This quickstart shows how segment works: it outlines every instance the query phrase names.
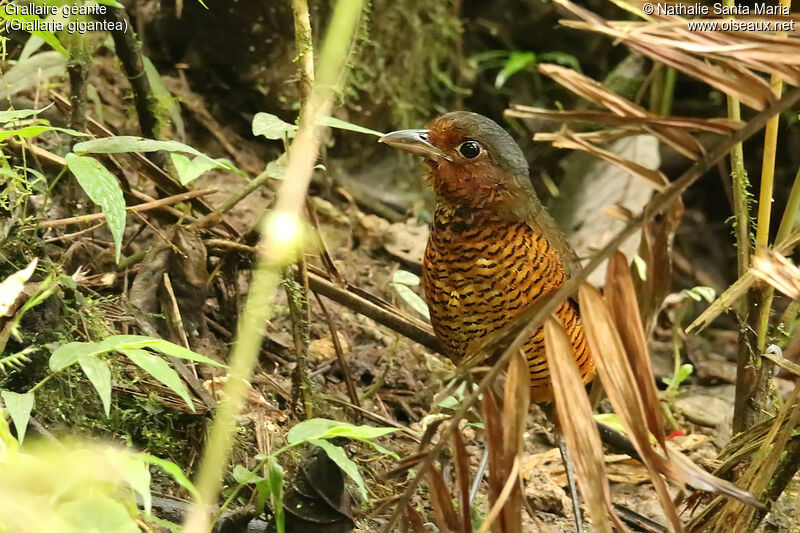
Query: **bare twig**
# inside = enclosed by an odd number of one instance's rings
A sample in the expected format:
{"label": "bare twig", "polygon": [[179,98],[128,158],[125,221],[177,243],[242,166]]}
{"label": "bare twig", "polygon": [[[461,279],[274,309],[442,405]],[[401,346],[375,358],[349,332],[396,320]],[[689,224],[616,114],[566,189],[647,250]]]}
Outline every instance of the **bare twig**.
{"label": "bare twig", "polygon": [[[190,199],[209,195],[218,192],[214,189],[203,189],[205,190],[192,191],[156,200],[154,200],[125,208],[131,212],[142,212],[186,201]],[[102,220],[106,217],[105,213],[101,212],[92,214],[49,221],[44,221],[39,224],[39,228],[47,228],[64,226],[79,223],[83,223],[95,220]]]}
{"label": "bare twig", "polygon": [[341,345],[338,335],[338,330],[335,325],[329,312],[322,299],[316,292],[315,297],[322,311],[331,334],[332,341],[339,365],[345,380],[346,386],[351,402],[358,407],[361,407],[357,392],[351,375],[349,369],[346,358]]}

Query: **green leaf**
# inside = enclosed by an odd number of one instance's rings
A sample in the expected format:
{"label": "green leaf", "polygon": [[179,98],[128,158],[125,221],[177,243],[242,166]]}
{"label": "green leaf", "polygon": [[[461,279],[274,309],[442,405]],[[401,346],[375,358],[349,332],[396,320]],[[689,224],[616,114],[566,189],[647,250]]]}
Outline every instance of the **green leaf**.
{"label": "green leaf", "polygon": [[577,57],[567,53],[556,51],[552,51],[539,54],[539,62],[551,61],[562,65],[570,67],[578,72],[583,72]]}
{"label": "green leaf", "polygon": [[32,56],[42,48],[45,43],[43,39],[35,35],[31,35],[31,37],[26,41],[20,54],[18,60],[23,61]]}
{"label": "green leaf", "polygon": [[107,363],[95,355],[91,354],[84,354],[79,356],[78,361],[83,371],[98,393],[103,404],[106,416],[110,416],[111,388],[111,373]]}
{"label": "green leaf", "polygon": [[126,218],[125,203],[122,190],[115,176],[110,173],[102,164],[92,157],[81,156],[70,153],[66,157],[67,165],[83,189],[92,201],[101,207],[106,216],[107,225],[112,235],[115,245],[115,259],[119,262],[121,247],[124,234]]}
{"label": "green leaf", "polygon": [[709,303],[713,303],[716,297],[716,291],[712,287],[702,286],[697,286],[690,289],[686,289],[684,293],[694,300],[699,302],[704,299]]}
{"label": "green leaf", "polygon": [[158,352],[183,359],[225,368],[225,365],[183,347],[161,339],[154,339],[146,347]]}
{"label": "green leaf", "polygon": [[395,283],[389,283],[396,290],[398,294],[412,309],[426,318],[430,319],[429,309],[426,303],[422,298],[406,285]]}
{"label": "green leaf", "polygon": [[177,373],[168,364],[165,360],[146,351],[141,349],[124,349],[118,349],[134,363],[148,373],[157,380],[169,388],[185,401],[193,413],[195,409],[186,387]]}
{"label": "green leaf", "polygon": [[286,167],[277,160],[269,162],[266,166],[265,171],[269,177],[274,179],[283,180],[286,174]]}
{"label": "green leaf", "polygon": [[172,462],[146,453],[135,454],[146,463],[154,465],[159,467],[172,477],[177,483],[191,494],[196,501],[201,499],[196,487],[183,472],[179,466]]}
{"label": "green leaf", "polygon": [[368,498],[364,482],[358,470],[356,463],[348,458],[343,448],[336,446],[325,440],[320,440],[314,439],[309,442],[323,449],[331,460],[355,482],[360,492],[363,501],[367,501]]}
{"label": "green leaf", "polygon": [[679,383],[681,383],[687,379],[692,373],[694,369],[692,364],[686,363],[687,364],[682,364],[679,370],[678,375]]}
{"label": "green leaf", "polygon": [[281,140],[285,138],[293,138],[298,128],[297,126],[286,122],[274,115],[268,113],[260,112],[255,115],[252,124],[252,131],[254,136],[262,135],[271,140]]}
{"label": "green leaf", "polygon": [[0,123],[7,123],[13,121],[18,120],[29,117],[35,115],[44,111],[50,107],[55,104],[51,104],[44,108],[39,110],[33,109],[11,110],[0,111]]}
{"label": "green leaf", "polygon": [[253,484],[258,482],[264,480],[264,478],[252,472],[243,466],[241,465],[235,465],[232,471],[232,476],[236,482],[240,484],[240,485]]}
{"label": "green leaf", "polygon": [[670,377],[662,377],[662,382],[667,385],[670,389],[675,390],[691,375],[694,369],[692,364],[682,364],[679,368],[676,376]]}
{"label": "green leaf", "polygon": [[34,86],[42,79],[64,75],[66,67],[66,58],[60,53],[56,51],[46,51],[27,58],[18,62],[0,77],[0,98],[4,99]]}
{"label": "green leaf", "polygon": [[185,138],[185,126],[178,101],[169,91],[163,81],[158,71],[150,59],[146,56],[142,55],[143,68],[158,106],[164,109],[170,120],[174,126],[178,138]]}
{"label": "green leaf", "polygon": [[83,497],[77,500],[69,501],[58,506],[56,511],[66,529],[60,530],[64,533],[137,533],[141,531],[124,505],[105,495],[100,494]]}
{"label": "green leaf", "polygon": [[357,426],[344,422],[321,418],[314,418],[296,424],[287,434],[287,443],[294,444],[315,439],[326,439],[338,437],[343,437],[360,440],[367,440],[391,433],[398,430],[395,428],[379,428],[363,425]]}
{"label": "green leaf", "polygon": [[[268,469],[267,483],[272,497],[273,514],[274,514],[277,533],[284,533],[285,529],[285,521],[283,503],[283,470],[280,464],[273,459],[269,462]],[[259,484],[259,491],[261,491],[261,484]],[[261,503],[263,513],[263,500]]]}
{"label": "green leaf", "polygon": [[633,263],[636,269],[637,269],[637,273],[639,277],[642,281],[647,281],[647,266],[646,261],[637,254],[633,258]]}
{"label": "green leaf", "polygon": [[115,0],[94,0],[99,4],[106,5],[121,9],[125,8],[126,7]]}
{"label": "green leaf", "polygon": [[621,418],[615,413],[606,413],[602,414],[595,414],[594,417],[596,421],[604,424],[620,432],[620,433],[627,434],[625,427],[622,422]]}
{"label": "green leaf", "polygon": [[151,477],[148,465],[143,461],[141,457],[126,450],[118,450],[109,447],[105,449],[105,455],[107,460],[116,467],[124,481],[138,494],[142,501],[142,505],[146,514],[150,514],[152,503],[152,495],[150,489]]}
{"label": "green leaf", "polygon": [[[29,31],[22,29],[25,31],[40,38],[63,56],[68,58],[69,54],[62,44],[60,43],[58,39],[52,32],[40,30]],[[39,28],[44,26],[42,19],[35,15],[28,15],[16,14],[12,15],[6,14],[5,9],[0,9],[0,18],[9,21],[18,21],[22,23],[24,28],[26,24],[37,23]]]}
{"label": "green leaf", "polygon": [[420,282],[420,278],[416,275],[410,272],[402,270],[398,270],[393,274],[392,283],[396,283],[411,286],[417,286]]}
{"label": "green leaf", "polygon": [[354,124],[329,116],[317,116],[317,123],[319,125],[326,126],[332,128],[347,130],[380,137],[384,135],[384,133]]}
{"label": "green leaf", "polygon": [[498,74],[495,81],[495,87],[499,89],[503,86],[510,77],[524,69],[529,65],[536,63],[536,55],[531,52],[511,52],[508,59]]}
{"label": "green leaf", "polygon": [[16,429],[18,442],[22,444],[32,409],[34,405],[34,393],[21,394],[10,391],[4,390],[0,392],[6,409],[9,413]]}
{"label": "green leaf", "polygon": [[156,151],[179,152],[189,153],[196,156],[203,156],[204,154],[189,146],[176,141],[161,141],[133,136],[113,136],[81,142],[75,145],[73,150],[76,154],[95,153],[117,153],[140,152],[152,152]]}
{"label": "green leaf", "polygon": [[93,153],[117,153],[162,151],[171,152],[188,153],[213,163],[217,167],[221,167],[238,173],[240,170],[227,160],[215,160],[192,147],[176,141],[162,141],[132,136],[115,136],[81,142],[75,145],[73,150],[76,154]]}
{"label": "green leaf", "polygon": [[147,348],[168,355],[224,368],[226,365],[220,363],[187,349],[164,340],[140,335],[115,335],[96,343],[88,342],[74,342],[60,346],[52,355],[50,361],[51,370],[58,371],[76,362],[81,354],[101,355],[110,351],[118,351]]}
{"label": "green leaf", "polygon": [[180,179],[181,185],[186,185],[190,183],[207,171],[220,166],[216,161],[210,160],[205,158],[197,157],[191,160],[187,157],[179,153],[172,153],[171,158]]}
{"label": "green leaf", "polygon": [[56,131],[68,134],[74,136],[86,136],[86,134],[71,129],[55,127],[47,125],[31,125],[16,129],[4,131],[0,131],[0,143],[10,137],[15,136],[22,138],[30,138],[35,137],[43,133],[51,131]]}
{"label": "green leaf", "polygon": [[49,366],[51,371],[58,372],[68,367],[77,362],[80,356],[88,354],[93,354],[97,352],[97,343],[85,342],[73,342],[59,346],[52,354],[49,360]]}

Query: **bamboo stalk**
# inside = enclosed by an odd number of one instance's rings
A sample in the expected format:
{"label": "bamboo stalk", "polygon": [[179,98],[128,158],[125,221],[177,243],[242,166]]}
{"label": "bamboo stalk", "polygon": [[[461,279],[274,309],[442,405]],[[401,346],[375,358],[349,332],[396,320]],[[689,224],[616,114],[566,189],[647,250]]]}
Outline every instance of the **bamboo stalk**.
{"label": "bamboo stalk", "polygon": [[[759,283],[752,288],[747,297],[748,311],[746,326],[742,328],[744,342],[740,342],[737,370],[736,397],[734,408],[733,431],[738,432],[757,423],[768,411],[771,396],[770,383],[773,365],[762,364],[761,354],[765,350],[774,291],[771,286],[765,283]],[[780,115],[776,114],[768,122],[765,129],[764,146],[756,225],[755,248],[766,249],[769,242],[769,231],[772,207],[777,139]],[[770,89],[780,98],[783,90],[783,80],[778,74],[772,74],[770,81]],[[789,8],[792,0],[781,0],[780,5]]]}

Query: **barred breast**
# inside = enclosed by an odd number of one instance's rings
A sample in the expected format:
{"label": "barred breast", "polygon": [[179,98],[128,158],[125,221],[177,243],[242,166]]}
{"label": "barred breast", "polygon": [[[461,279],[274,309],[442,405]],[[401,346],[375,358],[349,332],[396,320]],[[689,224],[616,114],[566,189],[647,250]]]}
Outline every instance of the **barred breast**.
{"label": "barred breast", "polygon": [[[562,262],[543,235],[535,233],[527,223],[506,221],[494,215],[461,208],[455,209],[440,205],[436,211],[423,262],[423,281],[434,331],[448,351],[448,356],[457,361],[473,352],[483,340],[512,321],[538,298],[559,287],[567,279]],[[544,402],[553,400],[544,348],[543,328],[539,328],[529,339],[524,347],[530,373],[532,402]],[[583,334],[578,307],[571,299],[556,310],[572,343],[584,383],[590,382],[594,375],[594,366]]]}

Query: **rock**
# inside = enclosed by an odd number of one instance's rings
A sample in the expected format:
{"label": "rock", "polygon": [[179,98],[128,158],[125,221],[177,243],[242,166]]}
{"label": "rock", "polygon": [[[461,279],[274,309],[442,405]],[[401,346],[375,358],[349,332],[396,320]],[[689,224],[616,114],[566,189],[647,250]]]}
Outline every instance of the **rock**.
{"label": "rock", "polygon": [[713,428],[722,424],[730,413],[731,409],[730,405],[721,399],[706,395],[696,394],[679,397],[675,402],[676,408],[691,422],[699,425]]}
{"label": "rock", "polygon": [[537,470],[532,470],[525,485],[524,496],[533,510],[546,512],[564,516],[571,513],[571,503],[564,490],[560,487],[544,472]]}

